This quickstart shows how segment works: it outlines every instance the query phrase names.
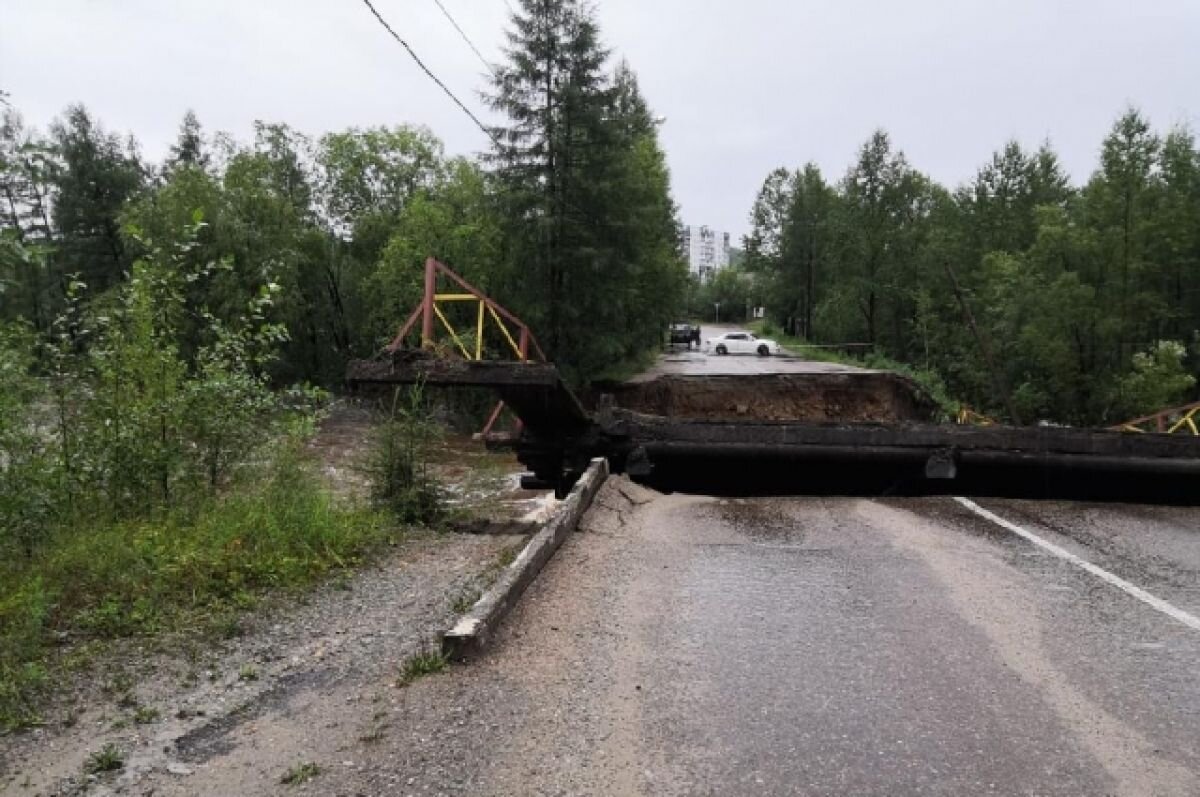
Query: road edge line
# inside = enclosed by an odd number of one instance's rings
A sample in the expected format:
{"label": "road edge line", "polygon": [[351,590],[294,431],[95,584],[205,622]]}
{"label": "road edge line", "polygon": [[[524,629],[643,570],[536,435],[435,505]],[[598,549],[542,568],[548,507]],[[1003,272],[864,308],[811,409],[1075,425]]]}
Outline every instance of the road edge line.
{"label": "road edge line", "polygon": [[479,600],[446,631],[441,636],[441,651],[446,658],[458,661],[468,660],[486,649],[497,627],[565,540],[576,528],[610,473],[607,459],[595,458],[551,518],[529,540],[520,553]]}
{"label": "road edge line", "polygon": [[1049,541],[1001,517],[966,498],[957,496],[953,499],[964,507],[981,517],[1013,533],[1095,576],[1175,620],[1195,630],[1200,632],[1200,618],[1185,611],[1108,571]]}

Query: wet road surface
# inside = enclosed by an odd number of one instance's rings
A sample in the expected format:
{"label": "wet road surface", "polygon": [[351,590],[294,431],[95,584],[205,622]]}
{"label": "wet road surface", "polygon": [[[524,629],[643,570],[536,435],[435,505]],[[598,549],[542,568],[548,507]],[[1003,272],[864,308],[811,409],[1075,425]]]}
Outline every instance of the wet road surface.
{"label": "wet road surface", "polygon": [[[654,367],[628,381],[633,384],[650,381],[661,376],[716,376],[770,374],[796,374],[861,372],[865,369],[844,365],[805,359],[802,355],[785,350],[783,355],[761,357],[754,354],[741,354],[721,356],[679,346],[669,347]],[[731,332],[745,332],[741,327],[723,325],[703,325],[701,329],[701,340]]]}
{"label": "wet road surface", "polygon": [[[580,531],[569,540],[510,617],[494,650],[479,661],[409,686],[391,708],[390,733],[363,770],[329,779],[330,793],[571,794],[1196,795],[1200,787],[1200,631],[948,498],[891,500],[809,498],[733,500],[654,494],[614,478],[605,488]],[[1049,543],[1149,592],[1187,616],[1200,615],[1200,510],[990,500],[979,505]]]}

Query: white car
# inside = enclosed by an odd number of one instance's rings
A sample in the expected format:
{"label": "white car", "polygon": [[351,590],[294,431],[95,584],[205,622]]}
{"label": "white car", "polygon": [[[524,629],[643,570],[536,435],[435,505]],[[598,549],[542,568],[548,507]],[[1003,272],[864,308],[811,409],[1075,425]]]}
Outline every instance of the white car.
{"label": "white car", "polygon": [[778,343],[770,339],[760,338],[746,332],[731,332],[720,336],[706,339],[703,345],[703,351],[719,355],[734,354],[757,354],[761,356],[777,355],[781,351]]}

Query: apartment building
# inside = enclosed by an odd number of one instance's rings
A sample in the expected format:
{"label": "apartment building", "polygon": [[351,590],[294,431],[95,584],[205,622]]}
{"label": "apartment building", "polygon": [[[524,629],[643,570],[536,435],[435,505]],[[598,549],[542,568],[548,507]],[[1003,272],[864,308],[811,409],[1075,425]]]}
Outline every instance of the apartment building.
{"label": "apartment building", "polygon": [[718,271],[729,266],[730,261],[731,239],[730,233],[717,231],[706,226],[687,225],[681,228],[680,249],[688,264],[690,272],[706,282]]}

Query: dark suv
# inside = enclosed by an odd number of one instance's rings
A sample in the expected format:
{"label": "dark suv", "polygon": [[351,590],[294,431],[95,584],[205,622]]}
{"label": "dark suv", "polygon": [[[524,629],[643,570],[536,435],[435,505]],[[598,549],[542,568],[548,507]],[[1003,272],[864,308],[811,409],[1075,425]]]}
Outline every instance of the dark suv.
{"label": "dark suv", "polygon": [[694,342],[698,348],[700,345],[700,327],[691,323],[679,322],[670,325],[669,336],[669,344],[673,346],[681,344],[687,345],[690,350]]}

